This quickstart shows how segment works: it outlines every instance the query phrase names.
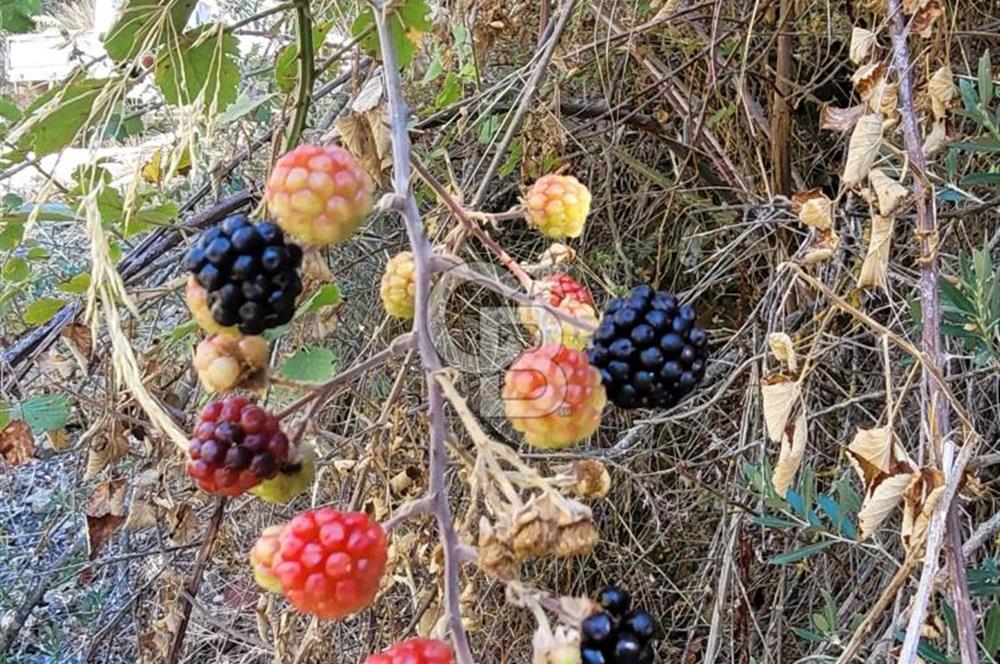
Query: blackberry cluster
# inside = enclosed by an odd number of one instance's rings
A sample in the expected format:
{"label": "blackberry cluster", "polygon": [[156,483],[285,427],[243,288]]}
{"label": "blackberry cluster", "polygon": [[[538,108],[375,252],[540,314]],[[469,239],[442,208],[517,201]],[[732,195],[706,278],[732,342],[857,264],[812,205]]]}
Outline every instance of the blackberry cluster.
{"label": "blackberry cluster", "polygon": [[627,592],[613,585],[601,590],[598,600],[604,610],[585,619],[581,626],[581,664],[651,664],[655,659],[654,642],[661,637],[658,623],[649,613],[639,610],[630,611],[630,598]]}
{"label": "blackberry cluster", "polygon": [[289,322],[295,312],[295,299],[303,290],[298,270],[302,260],[302,251],[299,246],[285,239],[285,234],[277,224],[267,220],[253,225],[244,214],[236,214],[225,219],[220,225],[205,232],[197,244],[186,256],[185,267],[208,292],[208,303],[213,320],[222,327],[237,326],[242,333],[254,335]]}
{"label": "blackberry cluster", "polygon": [[187,470],[202,490],[208,493],[237,496],[265,480],[275,477],[288,460],[289,440],[280,430],[277,419],[242,396],[231,396],[219,401],[211,402],[203,409],[196,426],[193,438],[189,444]]}
{"label": "blackberry cluster", "polygon": [[627,296],[613,299],[607,307],[588,349],[589,362],[599,370],[609,399],[617,406],[627,409],[642,407],[671,407],[687,395],[704,376],[707,358],[707,334],[696,322],[696,311],[689,305],[679,306],[676,296],[663,292],[655,292],[649,285],[641,284],[633,288]]}

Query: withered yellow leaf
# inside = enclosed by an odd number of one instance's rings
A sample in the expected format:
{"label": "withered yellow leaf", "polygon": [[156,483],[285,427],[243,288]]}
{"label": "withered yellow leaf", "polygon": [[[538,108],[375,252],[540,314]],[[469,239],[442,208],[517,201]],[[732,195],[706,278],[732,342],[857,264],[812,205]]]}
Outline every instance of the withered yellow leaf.
{"label": "withered yellow leaf", "polygon": [[863,483],[868,484],[872,478],[867,476],[864,470],[858,463],[857,459],[864,460],[874,468],[878,473],[888,474],[891,469],[893,450],[891,433],[887,427],[881,427],[870,429],[858,429],[852,442],[848,447],[849,458]]}
{"label": "withered yellow leaf", "polygon": [[922,542],[934,510],[944,490],[944,476],[941,471],[929,468],[923,468],[919,473],[915,473],[904,494],[903,518],[900,531],[902,541],[908,554],[913,547]]}
{"label": "withered yellow leaf", "polygon": [[793,209],[802,223],[807,226],[822,229],[830,229],[833,222],[832,201],[820,189],[816,188],[807,191],[795,193],[792,197]]}
{"label": "withered yellow leaf", "polygon": [[797,358],[792,339],[785,333],[776,332],[769,335],[768,340],[772,352],[778,360],[782,362],[793,372],[797,370]]}
{"label": "withered yellow leaf", "polygon": [[862,116],[855,126],[850,139],[844,170],[843,182],[846,186],[851,187],[861,183],[867,176],[876,158],[882,137],[882,126],[883,116],[878,113],[873,113]]}
{"label": "withered yellow leaf", "polygon": [[872,169],[869,174],[869,181],[876,194],[880,214],[884,216],[890,215],[897,209],[899,205],[909,194],[908,189],[879,169]]}
{"label": "withered yellow leaf", "polygon": [[904,473],[888,476],[876,485],[873,490],[867,493],[858,515],[860,534],[862,540],[871,535],[890,514],[900,502],[906,489],[910,483],[914,473]]}
{"label": "withered yellow leaf", "polygon": [[802,265],[812,265],[820,263],[830,259],[839,246],[839,236],[831,229],[819,230],[808,246],[806,248],[800,261]]}
{"label": "withered yellow leaf", "polygon": [[874,214],[872,218],[871,234],[867,252],[858,280],[858,288],[880,287],[884,289],[888,286],[887,277],[888,267],[894,221],[894,217]]}
{"label": "withered yellow leaf", "polygon": [[887,69],[885,63],[881,61],[877,61],[859,67],[852,76],[852,81],[861,99],[866,102],[873,96],[879,86],[884,80]]}
{"label": "withered yellow leaf", "polygon": [[952,101],[955,97],[956,93],[953,74],[949,66],[945,65],[936,70],[928,82],[928,95],[931,101],[932,113],[936,120],[944,118]]}
{"label": "withered yellow leaf", "polygon": [[820,113],[820,123],[821,129],[845,132],[851,130],[857,122],[869,110],[865,103],[845,108],[836,107],[828,105],[823,106]]}
{"label": "withered yellow leaf", "polygon": [[768,435],[772,441],[781,441],[793,409],[798,400],[801,393],[801,384],[782,374],[778,374],[763,378],[761,382],[762,398],[765,423]]}
{"label": "withered yellow leaf", "polygon": [[12,420],[0,432],[0,456],[7,466],[13,467],[26,463],[32,458],[34,451],[34,440],[29,426],[22,420]]}
{"label": "withered yellow leaf", "polygon": [[944,8],[940,0],[922,0],[912,20],[912,31],[926,39],[931,37],[933,33],[933,27],[936,20],[944,14]]}
{"label": "withered yellow leaf", "polygon": [[947,133],[946,122],[943,117],[934,121],[931,131],[926,136],[922,148],[924,155],[929,158],[934,156],[943,150],[947,144]]}
{"label": "withered yellow leaf", "polygon": [[795,421],[794,428],[790,438],[787,430],[783,433],[779,457],[774,468],[772,479],[772,483],[776,493],[783,497],[791,486],[804,457],[808,434],[808,421],[804,409]]}
{"label": "withered yellow leaf", "polygon": [[861,27],[853,27],[852,34],[849,50],[849,56],[851,61],[855,64],[860,64],[868,60],[876,43],[876,38],[873,32]]}

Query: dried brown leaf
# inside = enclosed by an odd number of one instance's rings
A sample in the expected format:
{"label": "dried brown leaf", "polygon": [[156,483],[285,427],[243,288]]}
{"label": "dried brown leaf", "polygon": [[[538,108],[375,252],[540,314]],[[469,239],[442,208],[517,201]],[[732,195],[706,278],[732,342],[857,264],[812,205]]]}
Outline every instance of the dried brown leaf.
{"label": "dried brown leaf", "polygon": [[22,420],[13,420],[6,425],[0,433],[0,456],[8,466],[13,467],[26,463],[32,458],[34,450],[34,443],[30,427]]}
{"label": "dried brown leaf", "polygon": [[797,358],[793,342],[790,336],[784,333],[771,333],[768,338],[768,342],[773,354],[793,372],[797,371]]}
{"label": "dried brown leaf", "polygon": [[838,235],[831,229],[818,231],[809,244],[805,249],[800,261],[802,265],[812,265],[821,263],[831,258],[839,246],[840,241]]}
{"label": "dried brown leaf", "polygon": [[84,373],[88,372],[94,359],[93,346],[93,337],[91,329],[88,325],[80,323],[71,323],[64,328],[61,334],[64,341]]}
{"label": "dried brown leaf", "polygon": [[881,61],[876,61],[859,67],[852,76],[852,81],[861,99],[866,102],[877,92],[880,84],[884,81],[887,70],[886,64]]}
{"label": "dried brown leaf", "polygon": [[943,117],[934,121],[931,131],[926,136],[922,148],[924,155],[929,158],[935,156],[945,148],[948,142],[946,121]]}
{"label": "dried brown leaf", "polygon": [[879,169],[872,169],[869,174],[869,181],[876,194],[880,215],[889,216],[898,208],[900,204],[909,194],[909,190],[904,186]]}
{"label": "dried brown leaf", "polygon": [[788,489],[792,486],[794,477],[800,466],[804,457],[808,434],[808,420],[804,410],[799,415],[796,421],[791,427],[787,427],[782,439],[779,456],[774,468],[772,479],[774,489],[777,494],[784,497]]}
{"label": "dried brown leaf", "polygon": [[861,540],[871,535],[890,514],[900,502],[906,489],[910,483],[914,473],[904,473],[888,476],[876,485],[873,490],[867,493],[858,516]]}
{"label": "dried brown leaf", "polygon": [[127,487],[127,481],[123,478],[103,482],[95,488],[88,499],[85,512],[89,545],[90,559],[95,559],[104,545],[125,521],[125,498]]}
{"label": "dried brown leaf", "polygon": [[851,187],[861,183],[867,176],[876,158],[882,138],[882,129],[883,115],[876,113],[863,115],[858,121],[851,135],[844,170],[843,181],[844,185]]}
{"label": "dried brown leaf", "polygon": [[801,384],[782,374],[777,374],[761,379],[761,387],[764,417],[768,435],[772,441],[781,441],[792,412],[801,394]]}
{"label": "dried brown leaf", "polygon": [[867,462],[875,473],[887,474],[891,472],[893,457],[893,448],[891,432],[886,426],[872,429],[859,429],[850,445],[848,446],[849,458],[863,483],[867,486],[875,478],[870,475],[872,471],[864,468],[859,464],[859,460]]}
{"label": "dried brown leaf", "polygon": [[135,499],[130,504],[126,520],[122,527],[127,530],[139,530],[154,526],[160,521],[157,512],[157,508],[151,503],[145,500]]}
{"label": "dried brown leaf", "polygon": [[872,218],[871,231],[867,254],[858,279],[858,288],[878,287],[883,289],[887,288],[888,282],[887,277],[894,221],[893,217],[874,214]]}
{"label": "dried brown leaf", "polygon": [[928,95],[931,101],[932,113],[936,121],[945,117],[952,102],[956,96],[956,91],[953,74],[949,66],[945,65],[936,70],[928,82]]}
{"label": "dried brown leaf", "polygon": [[52,449],[56,451],[64,451],[72,446],[72,442],[67,432],[63,429],[59,429],[59,430],[47,431],[46,436]]}
{"label": "dried brown leaf", "polygon": [[793,210],[797,214],[800,221],[806,226],[821,229],[828,229],[832,227],[833,217],[832,202],[821,189],[815,188],[807,191],[795,193],[792,197]]}
{"label": "dried brown leaf", "polygon": [[96,476],[106,468],[111,466],[125,456],[128,451],[128,439],[127,430],[108,418],[102,417],[95,421],[87,431],[81,436],[81,441],[90,440],[84,479],[90,479]]}
{"label": "dried brown leaf", "polygon": [[940,0],[924,0],[920,4],[919,8],[912,19],[912,31],[926,39],[932,37],[934,30],[934,24],[944,13],[944,7]]}
{"label": "dried brown leaf", "polygon": [[934,510],[944,490],[945,479],[941,471],[929,468],[923,468],[919,473],[915,473],[904,494],[903,518],[900,531],[903,544],[909,554],[913,547],[922,542]]}
{"label": "dried brown leaf", "polygon": [[855,26],[852,31],[852,36],[850,44],[849,53],[850,60],[855,64],[860,64],[868,60],[873,50],[876,43],[876,37],[874,33],[864,28]]}
{"label": "dried brown leaf", "polygon": [[199,531],[197,518],[190,506],[187,503],[179,505],[177,509],[167,514],[167,520],[170,528],[169,537],[170,543],[175,546],[190,543],[197,535]]}
{"label": "dried brown leaf", "polygon": [[860,118],[868,112],[868,106],[865,104],[859,104],[847,108],[843,108],[826,105],[822,107],[820,115],[820,125],[822,129],[846,132],[852,129]]}

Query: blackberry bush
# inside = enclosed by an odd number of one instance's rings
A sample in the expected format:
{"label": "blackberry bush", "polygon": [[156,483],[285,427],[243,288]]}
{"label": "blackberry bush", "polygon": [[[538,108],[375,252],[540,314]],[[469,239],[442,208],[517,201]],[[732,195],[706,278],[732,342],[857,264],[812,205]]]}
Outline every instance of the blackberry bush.
{"label": "blackberry bush", "polygon": [[606,308],[587,352],[592,365],[599,370],[609,399],[617,406],[627,409],[643,407],[670,407],[676,404],[693,389],[704,376],[708,354],[706,331],[696,324],[696,313],[693,307],[679,304],[675,295],[664,292],[655,292],[650,286],[643,284],[633,288],[627,296],[612,299]]}
{"label": "blackberry bush", "polygon": [[303,289],[298,270],[302,260],[302,251],[299,246],[286,240],[284,233],[275,223],[268,221],[252,224],[243,213],[229,216],[218,226],[203,233],[195,247],[190,250],[185,259],[185,269],[193,275],[193,281],[189,284],[188,301],[197,322],[209,332],[220,332],[205,324],[206,316],[203,308],[207,308],[212,323],[222,328],[237,327],[242,334],[254,335],[289,322],[295,312],[295,300]]}

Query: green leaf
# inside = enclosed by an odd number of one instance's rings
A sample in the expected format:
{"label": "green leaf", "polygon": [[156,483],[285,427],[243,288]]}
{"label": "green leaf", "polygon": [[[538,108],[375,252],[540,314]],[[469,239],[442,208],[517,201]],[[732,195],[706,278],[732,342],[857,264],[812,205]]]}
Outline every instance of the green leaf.
{"label": "green leaf", "polygon": [[459,77],[453,72],[448,72],[439,92],[435,99],[434,104],[436,108],[443,108],[459,100],[462,94],[462,86]]}
{"label": "green leaf", "polygon": [[176,106],[200,103],[205,110],[221,113],[236,100],[241,77],[237,60],[239,53],[237,39],[225,30],[223,24],[212,24],[183,35],[177,45],[172,44],[168,52],[156,61],[155,80],[167,103]]}
{"label": "green leaf", "polygon": [[35,23],[32,17],[41,10],[41,0],[0,0],[0,32],[13,33],[24,33],[31,32],[35,27]]}
{"label": "green leaf", "polygon": [[993,97],[994,89],[993,90],[992,71],[990,53],[987,49],[980,58],[978,64],[978,79],[979,97],[984,103],[988,103]]}
{"label": "green leaf", "polygon": [[754,522],[766,528],[779,529],[797,528],[800,524],[796,522],[779,518],[766,515],[755,515],[752,519]]}
{"label": "green leaf", "polygon": [[325,284],[309,297],[298,309],[296,317],[314,313],[327,306],[332,306],[337,304],[341,301],[342,297],[339,287],[335,284]]}
{"label": "green leaf", "polygon": [[11,250],[18,246],[23,237],[24,229],[24,224],[20,221],[6,221],[0,231],[0,249],[5,250]]}
{"label": "green leaf", "polygon": [[[22,115],[14,101],[8,95],[0,95],[0,117],[1,117],[11,122],[16,122],[21,119]],[[5,0],[0,0],[1,3]]]}
{"label": "green leaf", "polygon": [[[281,92],[288,93],[294,90],[297,85],[299,70],[299,43],[294,43],[285,47],[280,51],[275,64],[275,72],[276,86]],[[313,25],[312,39],[314,54],[324,42],[328,33],[332,27],[332,23],[324,22]]]}
{"label": "green leaf", "polygon": [[824,540],[807,546],[774,556],[766,561],[768,564],[781,565],[790,564],[816,554],[832,546],[835,542],[831,540]]}
{"label": "green leaf", "polygon": [[57,290],[68,293],[79,294],[85,293],[89,288],[91,280],[91,276],[89,272],[81,272],[70,279],[61,283],[56,286]]}
{"label": "green leaf", "polygon": [[298,351],[286,360],[281,367],[281,373],[289,379],[302,382],[321,383],[332,378],[336,363],[334,354],[331,350],[321,347],[310,347]]}
{"label": "green leaf", "polygon": [[65,301],[53,298],[42,298],[31,303],[27,308],[24,315],[24,322],[30,325],[39,325],[43,324],[49,320],[65,305]]}
{"label": "green leaf", "polygon": [[45,247],[39,246],[32,246],[27,252],[26,257],[32,261],[42,261],[47,259],[50,257],[50,253]]}
{"label": "green leaf", "polygon": [[35,434],[64,428],[69,417],[70,407],[69,397],[62,394],[32,397],[24,401],[16,407],[13,414],[16,418],[25,420]]}
{"label": "green leaf", "polygon": [[984,631],[983,646],[989,656],[995,659],[1000,655],[1000,604],[994,604],[988,612]]}
{"label": "green leaf", "polygon": [[12,257],[6,261],[3,266],[2,273],[3,278],[13,283],[20,283],[31,277],[31,269],[28,263],[24,258],[18,257]]}
{"label": "green leaf", "polygon": [[238,98],[236,102],[229,106],[226,111],[218,116],[217,120],[220,125],[225,125],[236,121],[254,112],[257,108],[273,99],[277,94],[273,93],[257,97],[244,93]]}
{"label": "green leaf", "polygon": [[[405,0],[388,19],[388,27],[397,58],[397,65],[401,68],[405,68],[412,62],[418,43],[414,38],[411,31],[422,32],[429,31],[432,27],[428,17],[429,7],[425,0]],[[356,37],[367,30],[371,30],[358,44],[375,58],[381,59],[378,34],[375,30],[375,23],[372,9],[368,8],[355,19],[351,29],[352,35]]]}
{"label": "green leaf", "polygon": [[28,121],[19,127],[17,133],[17,144],[19,148],[34,151],[36,158],[57,152],[72,142],[92,118],[99,118],[102,114],[105,101],[95,108],[95,104],[107,80],[83,78],[72,81],[62,87],[35,111],[29,109],[25,113]]}
{"label": "green leaf", "polygon": [[123,9],[118,20],[105,39],[105,47],[108,54],[116,63],[133,59],[142,53],[155,50],[158,46],[175,41],[186,25],[193,10],[197,4],[197,0],[129,0]]}

